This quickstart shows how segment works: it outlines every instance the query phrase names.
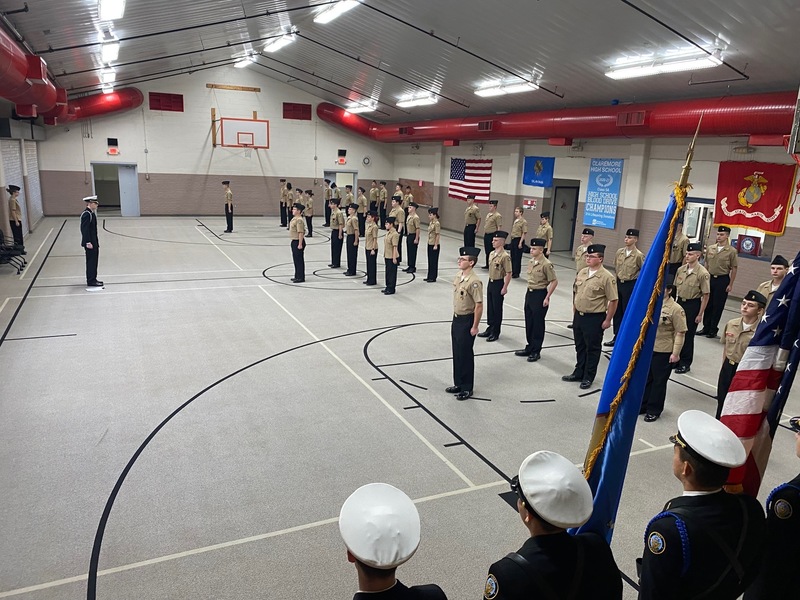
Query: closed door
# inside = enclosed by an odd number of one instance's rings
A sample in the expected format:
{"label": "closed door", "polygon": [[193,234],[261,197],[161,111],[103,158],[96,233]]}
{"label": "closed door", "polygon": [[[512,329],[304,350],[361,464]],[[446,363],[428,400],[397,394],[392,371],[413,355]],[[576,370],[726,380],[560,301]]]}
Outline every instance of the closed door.
{"label": "closed door", "polygon": [[125,164],[118,167],[121,216],[140,216],[140,212],[138,182],[138,178],[136,165]]}
{"label": "closed door", "polygon": [[551,212],[551,224],[553,228],[553,239],[551,251],[571,251],[574,231],[574,224],[577,213],[579,187],[566,187],[560,186],[555,188]]}

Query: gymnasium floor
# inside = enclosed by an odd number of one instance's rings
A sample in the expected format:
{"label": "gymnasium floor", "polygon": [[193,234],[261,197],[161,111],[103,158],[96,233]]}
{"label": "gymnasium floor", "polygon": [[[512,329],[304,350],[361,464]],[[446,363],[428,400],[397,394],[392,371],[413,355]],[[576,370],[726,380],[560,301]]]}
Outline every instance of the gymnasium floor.
{"label": "gymnasium floor", "polygon": [[[307,283],[293,286],[288,234],[273,218],[235,218],[235,234],[221,234],[225,219],[101,217],[99,274],[107,289],[89,294],[84,287],[84,261],[77,219],[46,219],[26,241],[30,266],[21,276],[0,266],[0,440],[0,596],[32,600],[85,598],[91,554],[98,553],[97,598],[349,598],[357,589],[355,570],[347,562],[336,523],[341,502],[359,485],[380,480],[400,487],[419,504],[424,534],[418,554],[397,572],[405,584],[439,582],[450,598],[480,598],[488,566],[523,543],[526,531],[501,495],[524,457],[538,449],[554,449],[578,464],[583,462],[607,359],[603,357],[596,385],[587,393],[560,379],[575,364],[569,322],[573,266],[567,253],[553,256],[560,282],[551,306],[542,360],[532,364],[512,354],[524,345],[524,278],[512,281],[499,342],[476,341],[476,397],[461,403],[443,391],[451,382],[450,340],[451,288],[460,235],[444,234],[438,283],[425,283],[424,247],[415,277],[400,271],[396,295],[388,297],[329,267],[329,238],[319,226],[306,251]],[[665,414],[654,424],[639,423],[612,547],[620,569],[635,580],[634,559],[641,554],[645,523],[681,488],[670,472],[676,416],[690,407],[714,413],[714,392],[722,350],[719,342],[699,338],[692,372],[672,377]],[[780,427],[760,497],[799,471],[791,432]],[[800,413],[796,389],[785,415]],[[723,318],[737,316],[738,301]],[[637,597],[626,583],[625,598]]]}

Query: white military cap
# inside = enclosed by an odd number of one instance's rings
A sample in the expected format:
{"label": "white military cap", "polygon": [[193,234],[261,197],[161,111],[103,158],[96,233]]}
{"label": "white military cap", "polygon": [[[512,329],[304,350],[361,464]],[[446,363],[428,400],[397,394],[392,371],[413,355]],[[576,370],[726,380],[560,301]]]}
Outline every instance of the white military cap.
{"label": "white military cap", "polygon": [[562,528],[577,527],[587,522],[593,511],[593,499],[590,487],[577,467],[564,457],[551,451],[538,451],[527,457],[520,466],[518,478],[520,488],[526,502],[541,518],[551,524]]}
{"label": "white military cap", "polygon": [[91,202],[97,202],[97,197],[95,194],[94,196],[90,196],[86,197],[83,198],[83,201],[88,203]]}
{"label": "white military cap", "polygon": [[670,441],[707,460],[720,466],[731,468],[739,467],[746,462],[746,452],[743,445],[736,435],[725,425],[706,413],[698,410],[688,410],[680,415],[677,422],[678,428],[678,433],[670,437]]}
{"label": "white military cap", "polygon": [[388,484],[382,483],[372,483],[360,487],[347,498],[340,511],[339,526],[341,536],[350,553],[363,563],[379,569],[391,569],[409,560],[417,550],[420,540],[420,518],[416,507],[410,498],[402,491]]}

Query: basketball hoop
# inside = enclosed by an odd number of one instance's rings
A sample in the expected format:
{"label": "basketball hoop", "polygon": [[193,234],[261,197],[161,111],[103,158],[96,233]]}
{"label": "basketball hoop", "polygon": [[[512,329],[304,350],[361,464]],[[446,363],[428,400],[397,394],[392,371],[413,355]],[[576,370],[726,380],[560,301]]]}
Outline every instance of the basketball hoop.
{"label": "basketball hoop", "polygon": [[243,156],[247,159],[250,159],[252,154],[252,146],[253,145],[244,143],[240,145],[244,148]]}

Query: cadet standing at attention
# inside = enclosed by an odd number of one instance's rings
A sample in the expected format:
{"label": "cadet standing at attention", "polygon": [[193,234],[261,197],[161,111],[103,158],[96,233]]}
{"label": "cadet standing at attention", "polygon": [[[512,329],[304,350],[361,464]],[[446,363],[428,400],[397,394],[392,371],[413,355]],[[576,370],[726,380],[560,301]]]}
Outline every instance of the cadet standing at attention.
{"label": "cadet standing at attention", "polygon": [[389,215],[395,219],[395,228],[399,236],[401,241],[398,245],[397,251],[398,265],[402,260],[402,238],[404,237],[405,221],[405,214],[401,205],[402,203],[402,196],[396,193],[391,200],[391,209]]}
{"label": "cadet standing at attention", "polygon": [[411,187],[407,185],[404,190],[403,201],[402,206],[404,210],[407,210],[410,204],[414,201],[414,197],[412,193]]}
{"label": "cadet standing at attention", "polygon": [[413,201],[409,203],[407,210],[408,214],[406,221],[406,234],[407,256],[408,267],[403,272],[416,273],[416,262],[421,231],[420,224],[420,218],[416,211],[419,205]]}
{"label": "cadet standing at attention", "polygon": [[424,282],[435,282],[438,277],[438,267],[440,248],[440,225],[438,217],[438,207],[432,207],[428,209],[429,216],[427,249],[428,267],[428,272]]}
{"label": "cadet standing at attention", "polygon": [[313,218],[314,214],[313,201],[313,190],[306,190],[305,194],[306,194],[304,214],[307,226],[308,235],[306,237],[310,238],[313,237]]}
{"label": "cadet standing at attention", "polygon": [[353,185],[346,185],[345,188],[346,188],[345,195],[341,203],[341,205],[346,215],[349,214],[349,209],[350,205],[355,203],[355,198],[353,192]]}
{"label": "cadet standing at attention", "polygon": [[279,209],[280,223],[281,227],[286,227],[288,223],[288,214],[292,208],[287,206],[287,197],[288,191],[286,187],[286,179],[282,178],[280,181],[280,194]]}
{"label": "cadet standing at attention", "polygon": [[558,284],[554,268],[552,264],[543,254],[547,242],[542,238],[533,238],[530,242],[530,258],[527,270],[527,290],[524,302],[524,309],[526,340],[525,349],[515,351],[516,356],[527,357],[527,362],[537,362],[541,357],[541,351],[545,334],[545,319],[548,311],[550,299]]}
{"label": "cadet standing at attention", "polygon": [[22,228],[22,211],[18,200],[20,187],[15,185],[8,185],[6,190],[9,195],[8,205],[9,209],[9,223],[11,228],[13,241],[15,245],[19,247],[23,255],[27,254],[24,249],[24,236]]}
{"label": "cadet standing at attention", "polygon": [[771,279],[760,284],[756,290],[767,298],[767,306],[769,305],[775,292],[779,287],[788,271],[789,263],[782,255],[776,255],[772,261],[770,269],[771,273]]}
{"label": "cadet standing at attention", "polygon": [[365,194],[366,190],[362,187],[358,187],[357,203],[358,206],[357,215],[359,227],[359,236],[364,238],[365,230],[366,214],[368,210],[368,202]]}
{"label": "cadet standing at attention", "polygon": [[295,203],[292,208],[293,217],[289,223],[289,231],[291,242],[292,257],[295,271],[294,276],[291,280],[294,283],[301,283],[305,281],[305,271],[304,256],[305,242],[304,238],[305,234],[305,227],[302,216],[305,206],[300,203]]}
{"label": "cadet standing at attention", "polygon": [[588,389],[595,378],[602,348],[603,332],[610,327],[618,302],[617,289],[613,277],[603,266],[605,246],[600,244],[594,244],[587,247],[586,260],[587,266],[578,273],[573,287],[574,297],[573,332],[577,358],[575,368],[570,375],[562,376],[562,381],[575,382],[580,381],[580,389]]}
{"label": "cadet standing at attention", "polygon": [[738,252],[729,244],[730,227],[720,226],[716,234],[716,244],[709,245],[706,251],[705,266],[711,277],[709,303],[703,321],[703,328],[695,333],[712,339],[717,336],[719,325],[728,295],[732,288],[735,280],[738,266]]}
{"label": "cadet standing at attention", "polygon": [[370,210],[367,215],[365,230],[366,277],[364,284],[370,286],[377,285],[377,261],[378,237],[379,229],[377,223],[378,213],[374,210]]}
{"label": "cadet standing at attention", "polygon": [[233,194],[230,188],[230,181],[228,180],[223,181],[225,200],[224,205],[227,229],[223,233],[233,233],[233,211],[234,207],[233,200]]}
{"label": "cadet standing at attention", "polygon": [[514,212],[514,220],[511,231],[511,240],[510,244],[512,267],[512,278],[517,278],[520,276],[524,242],[528,232],[528,224],[523,215],[523,209],[520,207],[515,207]]}
{"label": "cadet standing at attention", "polygon": [[358,205],[353,203],[348,206],[348,217],[346,221],[345,228],[346,237],[345,241],[346,245],[347,269],[344,274],[346,276],[357,276],[357,257],[359,240],[357,211]]}
{"label": "cadet standing at attention", "polygon": [[328,266],[332,268],[339,268],[341,260],[341,251],[343,243],[344,217],[339,208],[340,202],[340,198],[332,197],[330,203],[331,255],[331,262]]}
{"label": "cadet standing at attention", "polygon": [[541,238],[546,240],[547,244],[545,248],[544,256],[549,259],[549,257],[552,245],[553,231],[552,227],[549,222],[550,215],[550,211],[543,211],[540,216],[540,226],[537,228],[536,237]]}
{"label": "cadet standing at attention", "polygon": [[380,223],[381,229],[384,229],[389,208],[388,190],[386,188],[386,182],[381,180],[379,191],[378,190]]}
{"label": "cadet standing at attention", "polygon": [[493,247],[489,261],[489,280],[487,288],[487,327],[485,331],[478,334],[478,337],[486,338],[487,343],[499,339],[502,323],[504,297],[507,293],[511,277],[511,258],[504,248],[508,233],[504,231],[496,231],[493,235],[492,243]]}
{"label": "cadet standing at attention", "polygon": [[330,202],[332,198],[331,179],[324,179],[324,220],[323,227],[330,227],[330,219],[331,209]]}
{"label": "cadet standing at attention", "polygon": [[454,289],[453,296],[454,300],[453,319],[451,326],[451,342],[453,358],[453,385],[445,389],[446,393],[455,394],[457,400],[466,400],[472,396],[474,387],[474,341],[478,331],[483,310],[483,284],[473,270],[481,250],[473,247],[460,247],[458,263],[459,271],[453,282]]}
{"label": "cadet standing at attention", "polygon": [[378,196],[379,190],[378,185],[376,180],[372,180],[370,189],[369,194],[369,210],[378,212]]}
{"label": "cadet standing at attention", "polygon": [[602,345],[609,347],[613,347],[629,300],[632,294],[637,279],[644,261],[645,256],[636,246],[639,235],[639,229],[629,228],[626,232],[624,240],[624,246],[617,251],[615,259],[616,282],[619,299],[619,304],[615,313],[613,323],[613,330],[614,336],[612,340]]}
{"label": "cadet standing at attention", "polygon": [[668,268],[668,273],[673,279],[678,269],[683,263],[688,250],[689,238],[683,232],[683,219],[677,221],[676,230],[670,252]]}
{"label": "cadet standing at attention", "polygon": [[689,372],[693,361],[695,333],[699,324],[702,320],[708,301],[710,289],[710,274],[699,262],[702,247],[700,243],[688,244],[685,259],[687,263],[678,268],[675,277],[675,283],[678,303],[685,311],[687,323],[687,333],[680,356],[680,360],[675,372],[681,374]]}
{"label": "cadet standing at attention", "polygon": [[395,228],[395,217],[391,216],[386,218],[386,227],[387,233],[384,237],[385,282],[385,287],[381,292],[386,295],[391,295],[395,293],[397,275],[399,235]]}
{"label": "cadet standing at attention", "polygon": [[502,228],[502,216],[497,211],[498,200],[489,200],[490,205],[484,225],[484,247],[486,255],[486,262],[483,268],[488,269],[489,267],[488,262],[491,251],[494,233]]}
{"label": "cadet standing at attention", "polygon": [[85,249],[86,280],[87,282],[87,291],[97,291],[104,288],[103,282],[97,279],[97,272],[99,257],[99,242],[96,211],[98,204],[97,196],[91,196],[83,198],[86,206],[80,217],[81,246]]}
{"label": "cadet standing at attention", "polygon": [[481,215],[480,210],[475,204],[475,196],[470,193],[467,197],[467,207],[465,210],[465,226],[463,234],[464,244],[465,247],[475,247],[476,233],[479,227],[481,220]]}
{"label": "cadet standing at attention", "polygon": [[[573,257],[576,265],[576,276],[586,265],[585,257],[588,246],[592,244],[594,235],[595,233],[593,229],[589,228],[583,228],[580,238],[580,244],[576,249]],[[569,323],[567,326],[568,329],[573,329],[573,324]],[[573,294],[573,301],[574,299],[574,292]]]}

